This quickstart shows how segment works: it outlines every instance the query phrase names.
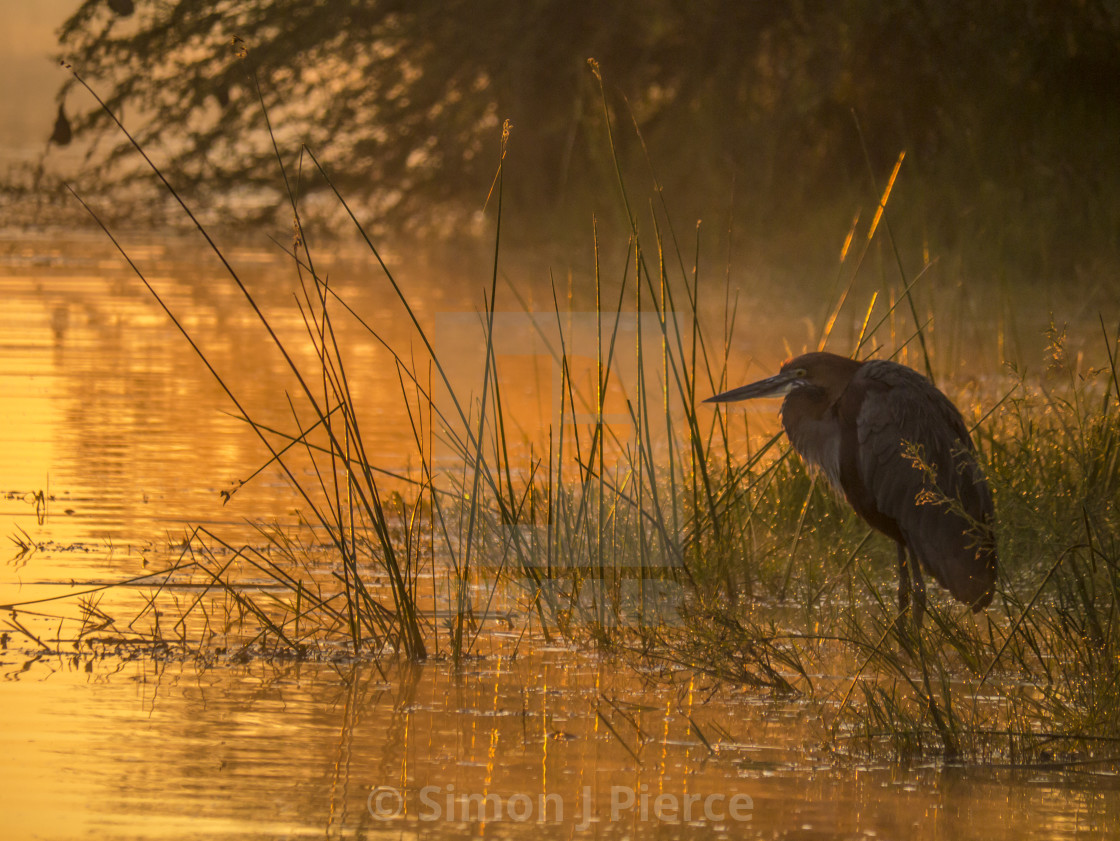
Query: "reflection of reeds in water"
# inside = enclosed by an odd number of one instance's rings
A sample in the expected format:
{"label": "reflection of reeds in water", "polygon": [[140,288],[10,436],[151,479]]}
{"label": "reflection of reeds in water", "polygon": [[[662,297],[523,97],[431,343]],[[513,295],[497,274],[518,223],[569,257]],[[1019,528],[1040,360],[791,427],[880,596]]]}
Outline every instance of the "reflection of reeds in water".
{"label": "reflection of reeds in water", "polygon": [[[256,422],[229,392],[243,417],[304,500],[309,539],[267,529],[263,548],[227,547],[217,535],[197,533],[188,557],[202,593],[177,599],[176,634],[203,644],[301,656],[398,652],[410,658],[477,654],[483,634],[500,632],[509,652],[527,635],[608,646],[642,659],[753,687],[823,699],[830,740],[837,748],[962,757],[1099,757],[1101,745],[1120,749],[1120,552],[1116,504],[1120,483],[1120,402],[1113,340],[1105,331],[1106,368],[1032,398],[1023,379],[977,423],[976,433],[1000,509],[1001,604],[975,620],[960,607],[932,605],[921,637],[898,639],[887,556],[863,525],[770,440],[740,456],[745,437],[722,412],[695,409],[696,399],[722,387],[735,310],[725,286],[729,317],[718,343],[702,330],[699,300],[709,289],[686,263],[663,205],[655,214],[652,235],[641,235],[619,174],[632,232],[625,270],[617,285],[602,280],[596,245],[595,308],[577,328],[557,300],[549,326],[526,312],[523,327],[539,331],[559,372],[558,401],[546,440],[519,447],[497,337],[499,238],[495,237],[494,272],[479,315],[478,392],[458,391],[443,355],[341,194],[335,193],[383,271],[423,350],[417,356],[383,347],[397,371],[415,442],[410,477],[388,475],[368,460],[336,326],[339,318],[359,318],[316,271],[294,193],[289,193],[298,236],[290,255],[301,279],[300,304],[316,363],[302,368],[228,263],[224,264],[291,367],[303,393],[291,400],[294,431],[284,433]],[[920,277],[908,282],[884,313],[873,298],[862,319],[861,346],[890,323],[889,345],[901,348],[917,338],[928,371],[934,350],[910,293]],[[639,753],[643,734],[614,706],[600,710],[600,721],[632,753]],[[609,388],[623,358],[634,375],[616,407]],[[882,217],[888,186],[860,255],[842,260],[855,273]],[[904,300],[914,320],[912,335],[897,332],[895,309]],[[494,188],[497,230],[501,231],[502,164]],[[851,285],[829,310],[822,347]],[[594,360],[586,377],[572,368],[577,354]],[[331,185],[325,167],[307,150],[305,160]]]}

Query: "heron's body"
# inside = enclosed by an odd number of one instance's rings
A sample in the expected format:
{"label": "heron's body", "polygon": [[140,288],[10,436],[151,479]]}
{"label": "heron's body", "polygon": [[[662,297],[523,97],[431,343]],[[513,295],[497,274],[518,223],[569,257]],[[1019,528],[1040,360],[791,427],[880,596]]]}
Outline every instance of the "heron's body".
{"label": "heron's body", "polygon": [[[904,610],[915,593],[915,617],[919,622],[925,599],[920,569],[929,573],[956,598],[978,611],[989,604],[993,595],[997,561],[992,534],[993,504],[966,426],[957,408],[929,380],[904,365],[882,360],[860,361],[819,351],[791,359],[776,376],[709,398],[717,403],[785,394],[781,412],[783,428],[793,447],[805,461],[819,469],[868,524],[897,542],[899,554],[899,607]],[[907,552],[919,563],[907,564]]]}

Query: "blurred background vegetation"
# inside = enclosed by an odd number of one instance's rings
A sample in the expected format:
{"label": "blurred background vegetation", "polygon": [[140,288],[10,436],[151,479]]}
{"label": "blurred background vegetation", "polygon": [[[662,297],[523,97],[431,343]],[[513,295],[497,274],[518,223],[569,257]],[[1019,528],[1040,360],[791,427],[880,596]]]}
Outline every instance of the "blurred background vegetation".
{"label": "blurred background vegetation", "polygon": [[[977,273],[1004,272],[1062,280],[1112,269],[1120,255],[1120,3],[1113,0],[904,0],[812,2],[681,0],[606,3],[589,0],[365,0],[134,0],[87,0],[60,30],[60,56],[98,90],[180,188],[244,218],[281,207],[282,188],[253,75],[286,159],[293,165],[304,142],[326,163],[341,191],[386,229],[461,231],[477,225],[496,170],[502,120],[514,124],[504,194],[516,234],[559,242],[569,235],[586,239],[592,213],[623,222],[599,88],[586,59],[599,60],[623,170],[650,183],[641,137],[677,224],[702,217],[719,231],[733,224],[751,240],[793,254],[824,234],[837,245],[857,208],[873,202],[900,152],[907,153],[892,210],[895,237],[924,253],[964,255]],[[76,139],[92,144],[84,178],[99,190],[119,189],[145,174],[91,98],[70,83],[62,92]],[[324,185],[307,176],[309,194]]]}

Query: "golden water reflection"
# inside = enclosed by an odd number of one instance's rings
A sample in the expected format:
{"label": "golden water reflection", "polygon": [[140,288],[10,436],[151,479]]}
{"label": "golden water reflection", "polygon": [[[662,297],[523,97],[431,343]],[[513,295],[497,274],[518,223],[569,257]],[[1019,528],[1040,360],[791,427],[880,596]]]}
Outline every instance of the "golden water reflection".
{"label": "golden water reflection", "polygon": [[893,766],[842,768],[800,749],[821,729],[795,702],[711,693],[705,684],[648,684],[616,662],[554,649],[514,659],[496,657],[457,668],[445,663],[387,669],[383,674],[370,665],[101,663],[90,673],[68,670],[64,662],[40,663],[5,689],[4,772],[0,787],[7,837],[210,838],[318,837],[542,837],[1071,838],[1120,826],[1120,787],[1116,779],[1087,773],[1072,778],[1052,772]]}

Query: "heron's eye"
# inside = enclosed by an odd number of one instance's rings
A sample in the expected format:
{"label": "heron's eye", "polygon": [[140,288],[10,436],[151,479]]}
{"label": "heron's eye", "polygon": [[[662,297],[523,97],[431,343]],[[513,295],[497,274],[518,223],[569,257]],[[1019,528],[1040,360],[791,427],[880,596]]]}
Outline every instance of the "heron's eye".
{"label": "heron's eye", "polygon": [[796,378],[805,378],[807,375],[807,370],[804,368],[799,368],[794,371]]}

